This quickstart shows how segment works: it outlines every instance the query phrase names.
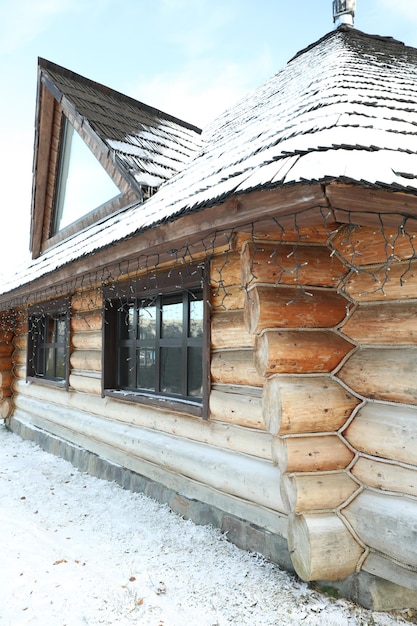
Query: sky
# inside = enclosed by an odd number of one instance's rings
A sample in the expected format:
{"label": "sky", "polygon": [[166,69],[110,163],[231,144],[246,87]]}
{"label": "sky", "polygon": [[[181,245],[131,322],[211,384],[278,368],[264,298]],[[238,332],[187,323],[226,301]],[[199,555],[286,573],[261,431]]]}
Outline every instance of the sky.
{"label": "sky", "polygon": [[[0,101],[0,133],[2,149],[0,153],[1,214],[0,233],[0,275],[8,275],[29,257],[29,238],[38,57],[42,57],[193,124],[202,127],[283,67],[295,54],[333,29],[332,0],[123,0],[0,0],[0,66],[3,86]],[[416,0],[358,0],[354,27],[369,33],[394,37],[417,48],[417,19]]]}

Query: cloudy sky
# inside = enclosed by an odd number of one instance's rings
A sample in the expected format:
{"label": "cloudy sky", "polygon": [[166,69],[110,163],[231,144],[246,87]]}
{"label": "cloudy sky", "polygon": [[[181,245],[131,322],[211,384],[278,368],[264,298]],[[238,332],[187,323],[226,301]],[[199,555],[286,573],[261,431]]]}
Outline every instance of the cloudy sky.
{"label": "cloudy sky", "polygon": [[[333,29],[332,0],[122,0],[0,0],[0,62],[3,87],[0,100],[1,149],[0,158],[1,208],[0,243],[0,274],[8,273],[28,255],[37,70],[37,58],[42,57],[194,124],[202,126],[283,67],[294,54]],[[392,36],[417,48],[417,21],[416,0],[357,0],[355,27],[369,33]]]}

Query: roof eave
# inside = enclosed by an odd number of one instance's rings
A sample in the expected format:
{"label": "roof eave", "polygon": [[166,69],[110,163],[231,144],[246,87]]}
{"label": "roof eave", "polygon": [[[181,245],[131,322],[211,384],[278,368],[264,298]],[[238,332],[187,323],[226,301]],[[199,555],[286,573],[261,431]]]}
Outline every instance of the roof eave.
{"label": "roof eave", "polygon": [[[275,189],[253,191],[239,196],[233,195],[218,204],[167,220],[144,230],[138,231],[123,239],[95,250],[31,281],[0,295],[0,307],[3,311],[10,303],[22,298],[27,302],[32,298],[48,298],[54,294],[58,286],[62,289],[63,284],[69,292],[105,276],[113,276],[115,268],[119,274],[124,266],[127,274],[132,261],[144,255],[157,258],[159,262],[175,262],[178,250],[193,249],[196,254],[207,252],[207,238],[219,245],[230,240],[230,234],[241,231],[252,231],[252,225],[271,219],[283,225],[293,223],[295,214],[306,223],[317,223],[324,219],[341,223],[353,223],[361,225],[381,225],[381,214],[384,225],[399,224],[398,216],[417,219],[417,194],[345,183],[335,180],[326,183],[301,183],[284,186]],[[110,262],[108,251],[111,246],[112,253]]]}

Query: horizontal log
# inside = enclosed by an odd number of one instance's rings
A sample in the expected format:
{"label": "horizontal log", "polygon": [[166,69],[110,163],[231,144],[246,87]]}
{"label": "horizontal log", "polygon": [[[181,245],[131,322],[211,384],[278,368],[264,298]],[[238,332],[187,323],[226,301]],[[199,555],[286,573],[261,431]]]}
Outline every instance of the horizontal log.
{"label": "horizontal log", "polygon": [[96,331],[81,332],[73,333],[71,336],[71,341],[72,345],[75,349],[94,350],[101,350],[102,346],[102,334],[100,329]]}
{"label": "horizontal log", "polygon": [[15,348],[12,342],[4,343],[6,342],[0,342],[0,358],[9,357],[10,357],[12,353]]}
{"label": "horizontal log", "polygon": [[253,334],[258,334],[265,329],[278,328],[331,328],[341,323],[347,313],[349,303],[345,298],[334,291],[314,288],[309,288],[307,292],[303,290],[288,286],[272,286],[258,285],[248,291],[244,305],[244,317],[247,330]]}
{"label": "horizontal log", "polygon": [[360,457],[351,469],[351,473],[366,486],[372,487],[387,491],[395,492],[417,497],[417,469],[408,468],[391,463]]}
{"label": "horizontal log", "polygon": [[402,260],[411,258],[415,253],[417,230],[416,225],[406,225],[403,233],[399,227],[394,228],[389,226],[384,227],[380,225],[377,229],[365,226],[347,225],[339,230],[332,238],[332,245],[347,261],[351,265],[358,267],[375,264],[384,264],[389,256]]}
{"label": "horizontal log", "polygon": [[[9,370],[10,371],[4,370],[6,371],[0,371],[0,388],[3,389],[10,389],[13,382],[14,378],[13,372]],[[24,368],[24,375],[26,375],[26,368]]]}
{"label": "horizontal log", "polygon": [[411,345],[417,345],[417,326],[416,301],[388,302],[381,303],[372,303],[360,305],[343,325],[340,330],[349,337],[362,344]]}
{"label": "horizontal log", "polygon": [[282,215],[278,218],[258,220],[254,223],[248,224],[246,228],[242,226],[236,236],[232,239],[233,249],[239,249],[244,242],[254,239],[273,241],[277,243],[284,241],[289,242],[314,243],[326,243],[330,235],[340,226],[334,220],[334,213],[327,208],[316,207],[291,215]]}
{"label": "horizontal log", "polygon": [[417,529],[416,525],[417,513],[417,501],[403,496],[392,495],[365,490],[354,499],[342,512],[364,544],[384,555],[388,556],[396,561],[417,568]]}
{"label": "horizontal log", "polygon": [[205,420],[187,415],[133,402],[122,401],[108,396],[104,399],[97,394],[82,387],[81,378],[93,385],[94,379],[79,375],[70,374],[70,384],[76,385],[82,393],[71,392],[67,393],[61,389],[29,384],[20,379],[13,385],[18,396],[32,398],[41,402],[52,402],[58,406],[60,411],[65,412],[69,407],[93,415],[98,415],[105,419],[163,432],[187,439],[204,443],[271,461],[271,436],[264,431],[240,427],[230,423],[223,423],[219,421]]}
{"label": "horizontal log", "polygon": [[13,394],[13,392],[11,388],[1,388],[0,386],[0,400],[7,399],[5,398],[10,398]]}
{"label": "horizontal log", "polygon": [[303,376],[273,376],[265,381],[263,390],[262,413],[266,426],[272,434],[294,434],[324,432],[330,432],[339,430],[350,416],[353,410],[360,402],[357,398],[343,388],[340,384],[326,376],[309,377]]}
{"label": "horizontal log", "polygon": [[[14,377],[24,379],[26,378],[26,365],[15,365],[13,369]],[[6,386],[2,384],[2,383],[4,379],[2,375],[3,373],[0,372],[0,387]],[[13,374],[5,372],[4,374],[8,377],[10,375],[11,375],[11,379],[13,382]]]}
{"label": "horizontal log", "polygon": [[210,303],[213,310],[225,311],[226,310],[243,310],[245,295],[245,291],[240,284],[231,286],[219,285],[211,288]]}
{"label": "horizontal log", "polygon": [[343,381],[354,391],[368,398],[410,404],[417,404],[417,387],[415,383],[417,378],[417,347],[403,347],[398,349],[367,348],[360,350],[351,356],[338,373],[338,377]]}
{"label": "horizontal log", "polygon": [[391,263],[389,269],[378,266],[369,266],[362,271],[357,272],[352,272],[345,284],[345,291],[352,299],[358,302],[368,302],[392,300],[399,300],[414,299],[416,294],[417,286],[417,261],[408,261],[410,262]]}
{"label": "horizontal log", "polygon": [[241,386],[238,393],[236,387],[231,388],[223,385],[223,389],[228,389],[228,391],[213,389],[210,394],[210,418],[232,423],[241,426],[265,430],[265,425],[262,416],[262,408],[261,389],[259,388]]}
{"label": "horizontal log", "polygon": [[213,287],[220,285],[230,286],[233,285],[241,285],[240,253],[227,251],[223,254],[215,257],[211,260],[210,269],[210,282]]}
{"label": "horizontal log", "polygon": [[292,561],[296,571],[302,580],[307,581],[321,580],[334,581],[345,578],[354,572],[364,549],[359,545],[340,518],[335,513],[305,513],[300,515],[290,515],[288,526],[288,545]]}
{"label": "horizontal log", "polygon": [[352,349],[353,345],[332,331],[300,330],[292,331],[265,331],[262,335],[256,335],[254,349],[254,358],[256,369],[259,375],[266,377],[276,374],[286,373],[291,374],[328,373],[337,367],[343,359]]}
{"label": "horizontal log", "polygon": [[70,324],[71,332],[75,333],[80,332],[92,331],[101,330],[102,326],[102,310],[91,310],[93,311],[77,312],[71,317]]}
{"label": "horizontal log", "polygon": [[[367,572],[385,580],[390,581],[406,589],[412,590],[410,594],[417,590],[417,572],[413,571],[407,566],[402,566],[388,557],[372,552],[371,551],[362,564],[362,569]],[[398,603],[396,594],[384,594],[384,597],[379,600],[380,610],[387,611],[398,608]],[[405,606],[412,606],[412,596],[402,601]],[[404,590],[399,591],[403,597]]]}
{"label": "horizontal log", "polygon": [[70,362],[71,368],[84,371],[101,371],[102,367],[102,355],[101,351],[97,350],[74,350],[70,357]]}
{"label": "horizontal log", "polygon": [[[12,360],[14,364],[20,365],[22,364],[26,364],[27,362],[27,350],[23,349],[16,349],[13,354]],[[5,369],[7,369],[7,361],[4,363],[6,364]],[[0,370],[1,368],[1,364],[0,365]],[[1,362],[1,358],[0,361]]]}
{"label": "horizontal log", "polygon": [[244,321],[243,310],[238,311],[222,311],[214,312],[211,317],[211,349],[233,348],[233,349],[245,347],[253,348],[254,341],[254,337],[249,334]]}
{"label": "horizontal log", "polygon": [[82,373],[78,374],[73,371],[69,376],[69,384],[70,388],[75,390],[79,392],[93,394],[101,396],[102,390],[101,378],[83,375]]}
{"label": "horizontal log", "polygon": [[400,214],[387,213],[382,216],[379,212],[372,213],[356,210],[353,213],[351,210],[343,211],[345,210],[334,209],[334,215],[339,224],[345,224],[350,226],[354,224],[361,227],[368,227],[377,230],[381,228],[381,216],[383,223],[383,227],[385,228],[400,229],[404,220],[403,216]]}
{"label": "horizontal log", "polygon": [[252,349],[243,349],[239,350],[225,350],[212,353],[211,366],[211,370],[212,382],[216,383],[240,385],[245,385],[259,387],[263,385],[263,378],[256,372],[254,361],[254,354]]}
{"label": "horizontal log", "polygon": [[[12,342],[14,338],[14,332],[10,330],[9,330],[11,323],[11,321],[5,320],[4,322],[4,326],[0,324],[0,343],[8,344],[12,343]],[[26,326],[27,328],[27,323]]]}
{"label": "horizontal log", "polygon": [[344,432],[344,436],[354,448],[369,455],[396,461],[401,461],[413,465],[417,465],[417,409],[401,406],[385,405],[381,403],[371,403],[362,407]]}
{"label": "horizontal log", "polygon": [[[4,357],[0,357],[0,372],[2,372],[13,369],[12,368],[12,360],[11,356],[6,356],[8,357],[2,356]],[[26,363],[26,355],[25,353],[25,358],[23,362],[24,363]]]}
{"label": "horizontal log", "polygon": [[277,244],[266,242],[259,243],[249,242],[243,248],[241,256],[241,284],[246,287],[253,286],[260,283],[277,284],[303,285],[329,287],[336,287],[347,270],[340,260],[325,246],[281,243]]}
{"label": "horizontal log", "polygon": [[102,306],[103,300],[102,291],[100,287],[96,289],[91,289],[80,292],[74,295],[71,300],[71,307],[73,312],[86,311],[91,311],[100,310]]}
{"label": "horizontal log", "polygon": [[10,417],[13,411],[13,402],[11,398],[7,398],[0,401],[0,417],[3,419]]}
{"label": "horizontal log", "polygon": [[349,465],[355,455],[337,435],[312,435],[305,436],[275,437],[272,442],[272,459],[278,466],[282,474],[286,473],[301,472],[319,472],[345,469]]}
{"label": "horizontal log", "polygon": [[18,335],[15,335],[13,342],[14,347],[18,349],[27,349],[27,342],[28,344],[27,338],[27,334],[22,334]]}
{"label": "horizontal log", "polygon": [[333,473],[299,474],[286,474],[282,476],[281,483],[281,496],[284,503],[290,511],[298,513],[310,510],[316,510],[333,509],[340,506],[358,490],[359,486],[346,472],[335,472]]}
{"label": "horizontal log", "polygon": [[37,424],[42,423],[51,430],[56,426],[70,428],[72,436],[83,437],[89,447],[99,442],[102,455],[106,450],[119,451],[119,457],[125,467],[130,467],[130,459],[139,459],[160,468],[166,472],[186,477],[234,497],[280,512],[284,512],[279,490],[280,472],[271,462],[247,455],[244,460],[245,472],[242,472],[242,455],[231,451],[176,436],[106,419],[100,416],[69,408],[65,410],[51,403],[45,403],[19,394],[16,398],[16,406],[21,410],[33,416]]}

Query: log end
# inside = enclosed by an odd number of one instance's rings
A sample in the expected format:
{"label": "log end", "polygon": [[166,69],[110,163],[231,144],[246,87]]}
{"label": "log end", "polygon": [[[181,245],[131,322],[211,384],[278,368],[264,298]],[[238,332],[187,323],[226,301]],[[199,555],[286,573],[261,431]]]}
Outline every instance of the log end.
{"label": "log end", "polygon": [[320,580],[335,581],[343,579],[353,573],[363,552],[363,548],[358,544],[342,521],[335,513],[312,513],[299,515],[290,514],[288,524],[288,544],[291,557],[295,570],[302,580],[306,581]]}

